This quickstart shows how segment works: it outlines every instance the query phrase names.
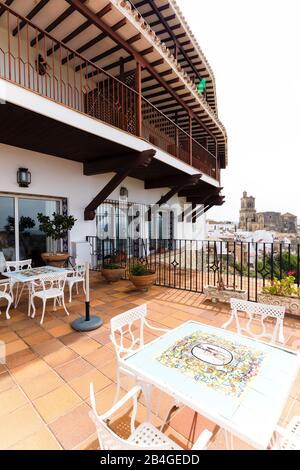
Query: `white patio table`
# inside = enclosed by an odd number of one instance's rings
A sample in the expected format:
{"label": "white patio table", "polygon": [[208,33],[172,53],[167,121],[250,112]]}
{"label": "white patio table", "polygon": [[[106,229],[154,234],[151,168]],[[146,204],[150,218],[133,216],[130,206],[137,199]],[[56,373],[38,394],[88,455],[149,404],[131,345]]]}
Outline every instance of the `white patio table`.
{"label": "white patio table", "polygon": [[[3,272],[2,275],[16,282],[23,283],[29,283],[38,280],[45,275],[50,274],[56,272],[58,273],[69,272],[69,270],[65,268],[61,268],[53,266],[47,266],[39,267],[25,270],[8,272]],[[28,315],[30,311],[30,290],[28,290]]]}
{"label": "white patio table", "polygon": [[232,434],[257,449],[267,449],[289,394],[290,390],[299,370],[300,355],[292,351],[218,328],[192,321],[188,321],[123,358],[121,362],[123,366],[134,374],[145,390],[147,411],[149,416],[151,404],[151,390],[153,385],[212,421],[225,430],[227,448],[232,448]]}

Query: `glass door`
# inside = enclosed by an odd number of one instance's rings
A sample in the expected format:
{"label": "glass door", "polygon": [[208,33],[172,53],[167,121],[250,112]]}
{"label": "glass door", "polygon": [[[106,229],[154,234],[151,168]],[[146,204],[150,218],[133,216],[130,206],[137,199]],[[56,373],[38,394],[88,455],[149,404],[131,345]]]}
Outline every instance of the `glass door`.
{"label": "glass door", "polygon": [[60,214],[61,210],[61,201],[52,199],[42,199],[31,197],[5,196],[0,195],[0,253],[2,253],[6,261],[15,260],[32,259],[33,266],[40,266],[44,264],[40,253],[51,251],[52,241],[46,237],[44,233],[40,231],[37,217],[39,213],[50,216],[55,212]]}
{"label": "glass door", "polygon": [[50,246],[51,242],[44,233],[40,231],[37,215],[41,213],[44,215],[52,216],[53,213],[60,213],[60,205],[59,201],[38,199],[20,198],[18,201],[18,221],[19,243],[19,259],[32,259],[32,264],[35,266],[39,266],[43,264],[43,261],[40,253],[52,251]]}
{"label": "glass door", "polygon": [[12,197],[0,196],[0,252],[2,252],[4,257],[6,261],[13,261],[16,259],[15,240],[15,199]]}

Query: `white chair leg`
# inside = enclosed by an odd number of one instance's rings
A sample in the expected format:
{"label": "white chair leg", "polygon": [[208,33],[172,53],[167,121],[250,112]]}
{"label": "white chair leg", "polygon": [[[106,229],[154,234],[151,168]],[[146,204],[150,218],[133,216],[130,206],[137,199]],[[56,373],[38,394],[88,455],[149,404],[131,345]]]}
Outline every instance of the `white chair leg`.
{"label": "white chair leg", "polygon": [[16,308],[18,304],[19,288],[19,283],[16,283],[16,293],[14,295],[14,308]]}
{"label": "white chair leg", "polygon": [[76,290],[78,296],[79,294],[78,281],[77,283],[76,281]]}
{"label": "white chair leg", "polygon": [[43,322],[45,313],[46,303],[46,299],[43,299],[43,308],[42,315],[40,323],[42,326]]}
{"label": "white chair leg", "polygon": [[31,318],[35,318],[36,310],[34,302],[34,295],[32,295],[31,298],[31,306],[33,310],[33,312],[31,316]]}
{"label": "white chair leg", "polygon": [[278,335],[279,342],[284,343],[285,341],[283,330],[283,320],[281,320],[279,324],[279,337]]}
{"label": "white chair leg", "polygon": [[83,281],[83,291],[85,295],[86,293],[85,282],[85,278]]}
{"label": "white chair leg", "polygon": [[11,308],[12,301],[11,297],[8,295],[3,296],[5,297],[8,302],[7,308],[6,311],[6,319],[10,319],[11,318],[9,314],[10,306]]}
{"label": "white chair leg", "polygon": [[28,317],[30,317],[31,313],[31,302],[32,292],[32,288],[29,284],[28,291]]}
{"label": "white chair leg", "polygon": [[118,402],[120,393],[121,384],[120,379],[121,381],[120,371],[118,367],[117,369],[116,386],[116,391],[114,400],[113,405],[113,406]]}
{"label": "white chair leg", "polygon": [[222,328],[226,329],[232,322],[234,320],[234,316],[233,312],[231,312],[231,316],[230,316],[229,320],[226,321],[222,326]]}
{"label": "white chair leg", "polygon": [[70,282],[69,285],[69,303],[73,302],[72,301],[72,295],[73,283]]}
{"label": "white chair leg", "polygon": [[65,311],[68,316],[70,315],[66,307],[64,297],[62,294],[61,301],[62,299],[62,304]]}

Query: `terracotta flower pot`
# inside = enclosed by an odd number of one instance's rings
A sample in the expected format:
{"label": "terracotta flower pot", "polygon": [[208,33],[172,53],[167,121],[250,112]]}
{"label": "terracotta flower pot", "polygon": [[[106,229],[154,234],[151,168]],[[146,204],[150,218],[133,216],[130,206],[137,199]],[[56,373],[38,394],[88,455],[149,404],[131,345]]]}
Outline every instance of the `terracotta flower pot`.
{"label": "terracotta flower pot", "polygon": [[124,276],[125,272],[125,267],[119,267],[121,268],[112,269],[106,268],[102,268],[101,273],[104,278],[110,283],[111,282],[116,282],[120,280]]}
{"label": "terracotta flower pot", "polygon": [[157,276],[155,271],[154,273],[149,274],[140,276],[136,276],[131,274],[129,274],[129,278],[136,288],[140,290],[147,290],[154,284],[155,284]]}
{"label": "terracotta flower pot", "polygon": [[63,267],[68,260],[71,254],[67,253],[42,253],[41,256],[44,262],[48,265],[58,267]]}

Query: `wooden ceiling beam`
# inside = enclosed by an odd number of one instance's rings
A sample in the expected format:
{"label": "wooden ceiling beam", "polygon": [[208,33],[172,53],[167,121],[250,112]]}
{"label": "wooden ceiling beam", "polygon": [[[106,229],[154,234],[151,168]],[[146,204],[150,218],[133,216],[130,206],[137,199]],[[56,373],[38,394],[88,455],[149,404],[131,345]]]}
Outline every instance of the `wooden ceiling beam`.
{"label": "wooden ceiling beam", "polygon": [[[102,53],[97,55],[90,59],[88,60],[91,62],[96,63],[117,52],[123,48],[119,45],[117,45],[110,49],[109,49]],[[132,44],[140,40],[141,38],[141,33],[139,33],[128,39],[128,44]],[[81,65],[76,66],[75,71],[77,72],[86,66],[83,62]]]}
{"label": "wooden ceiling beam", "polygon": [[[119,60],[102,68],[102,70],[107,71],[109,71],[116,67],[119,67],[121,63],[121,61]],[[142,56],[145,56],[153,52],[155,47],[151,46],[150,47],[140,52],[141,57]],[[94,71],[87,74],[86,73],[86,78],[90,78],[99,75],[100,72],[101,74],[101,68],[99,71],[97,70]],[[122,58],[122,63],[123,65],[133,60],[132,57],[129,56],[125,58]]]}
{"label": "wooden ceiling beam", "polygon": [[117,168],[117,172],[113,177],[107,184],[98,194],[86,207],[84,212],[84,216],[85,220],[94,220],[96,214],[96,210],[122,182],[125,178],[129,176],[133,170],[141,167],[145,168],[149,166],[156,152],[155,150],[148,150],[141,152],[135,152],[133,151],[131,155],[124,159],[122,166]]}
{"label": "wooden ceiling beam", "polygon": [[[49,2],[49,0],[40,0],[35,6],[26,16],[26,17],[28,20],[32,20]],[[14,28],[13,32],[13,36],[16,36],[26,25],[27,24],[25,20],[22,20],[18,25],[18,26]]]}
{"label": "wooden ceiling beam", "polygon": [[[93,38],[86,43],[79,47],[76,51],[79,54],[81,54],[87,50],[100,42],[108,36],[107,33],[103,32],[102,33]],[[127,22],[126,18],[124,18],[112,26],[113,31],[116,31],[120,29],[124,26],[125,26]],[[72,59],[77,56],[73,53],[71,53],[66,57],[62,60],[62,64],[64,64]],[[77,71],[81,69],[79,65],[75,70]],[[114,47],[119,47],[118,51],[122,47],[118,45]],[[91,58],[90,61],[94,61]]]}
{"label": "wooden ceiling beam", "polygon": [[[7,6],[10,6],[13,2],[15,0],[7,0],[3,3]],[[0,6],[0,17],[5,13],[6,9],[2,6]]]}
{"label": "wooden ceiling beam", "polygon": [[[67,9],[52,22],[45,28],[45,32],[49,33],[55,29],[57,27],[72,14],[75,10],[75,8],[71,6],[70,5]],[[35,46],[37,42],[41,41],[44,37],[44,33],[39,33],[38,37],[33,39],[30,44],[31,44],[31,48]],[[81,0],[82,2],[83,3],[84,3],[88,0]]]}
{"label": "wooden ceiling beam", "polygon": [[201,179],[202,175],[201,173],[194,175],[171,175],[159,178],[151,179],[146,179],[144,185],[145,189],[155,189],[168,187],[191,186],[198,184]]}
{"label": "wooden ceiling beam", "polygon": [[[201,80],[201,76],[186,52],[181,46],[179,42],[173,32],[176,25],[172,27],[171,27],[158,9],[156,4],[154,0],[148,0],[148,1],[158,18],[165,27],[168,33],[173,40],[176,47],[181,54],[185,59],[198,79]],[[181,27],[181,23],[177,26]]]}
{"label": "wooden ceiling beam", "polygon": [[[91,20],[87,20],[66,36],[60,41],[64,44],[68,43],[78,35],[84,31],[89,27],[91,26],[92,22]],[[109,2],[106,6],[96,13],[94,14],[99,18],[101,18],[107,14],[112,10],[112,4]],[[59,45],[57,45],[53,48],[50,48],[47,52],[47,56],[51,55],[54,52],[59,49]],[[74,5],[71,5],[76,11],[77,9]]]}

